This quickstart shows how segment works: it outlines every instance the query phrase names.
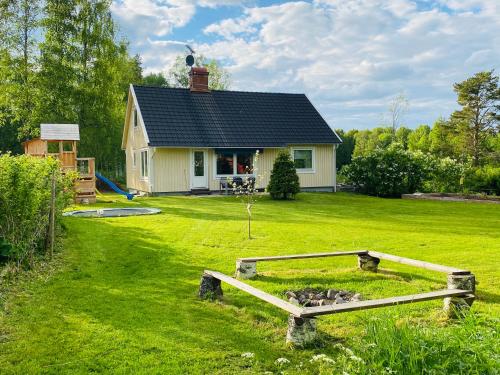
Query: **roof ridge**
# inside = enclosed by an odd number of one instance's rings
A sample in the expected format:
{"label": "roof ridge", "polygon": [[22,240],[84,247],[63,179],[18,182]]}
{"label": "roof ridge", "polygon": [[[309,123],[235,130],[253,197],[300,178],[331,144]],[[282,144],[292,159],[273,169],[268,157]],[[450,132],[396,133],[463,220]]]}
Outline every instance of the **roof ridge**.
{"label": "roof ridge", "polygon": [[[256,91],[233,90],[210,90],[210,92],[229,92],[240,93],[263,94],[269,94],[292,95],[298,95],[298,96],[302,95],[306,96],[306,94],[304,93],[296,93],[278,92]],[[156,89],[163,90],[170,90],[189,91],[189,88],[179,87],[165,87],[150,85],[136,84],[132,84],[133,87],[139,87]]]}

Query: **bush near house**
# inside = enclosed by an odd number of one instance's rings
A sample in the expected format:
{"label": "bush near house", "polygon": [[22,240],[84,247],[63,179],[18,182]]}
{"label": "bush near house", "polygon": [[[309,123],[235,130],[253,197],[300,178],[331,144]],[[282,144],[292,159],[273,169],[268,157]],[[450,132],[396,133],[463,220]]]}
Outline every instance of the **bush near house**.
{"label": "bush near house", "polygon": [[17,266],[31,264],[36,256],[45,254],[48,237],[49,217],[51,202],[52,175],[56,182],[56,195],[55,212],[56,224],[59,222],[63,208],[71,201],[73,178],[70,174],[62,175],[58,161],[52,158],[38,158],[24,155],[13,157],[8,154],[0,155],[0,250],[2,258],[16,262]]}
{"label": "bush near house", "polygon": [[300,190],[299,180],[294,163],[288,151],[280,151],[277,156],[274,163],[270,178],[270,181],[267,189],[273,199],[293,199]]}
{"label": "bush near house", "polygon": [[362,192],[371,195],[386,197],[396,197],[406,193],[412,193],[423,188],[425,182],[429,173],[429,163],[428,158],[423,154],[414,154],[397,147],[391,147],[387,149],[378,149],[364,156],[360,156],[353,158],[353,162],[344,168],[342,172],[346,177],[348,181],[354,184]]}
{"label": "bush near house", "polygon": [[387,149],[378,149],[365,155],[355,157],[350,165],[345,166],[342,170],[342,174],[347,181],[357,186],[360,192],[371,195],[390,197],[396,197],[402,194],[413,193],[417,191],[425,192],[448,193],[474,192],[500,195],[500,167],[486,166],[475,168],[466,162],[461,162],[449,157],[442,158],[418,151],[414,152],[402,149],[399,145],[395,144]]}
{"label": "bush near house", "polygon": [[468,170],[465,177],[465,182],[466,189],[470,191],[475,192],[490,194],[500,195],[500,167],[488,166],[484,166],[482,167]]}

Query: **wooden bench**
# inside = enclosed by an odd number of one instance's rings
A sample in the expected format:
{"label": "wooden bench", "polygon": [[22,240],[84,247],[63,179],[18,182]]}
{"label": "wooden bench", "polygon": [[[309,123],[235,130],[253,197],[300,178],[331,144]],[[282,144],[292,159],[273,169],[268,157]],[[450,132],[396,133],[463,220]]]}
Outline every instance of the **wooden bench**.
{"label": "wooden bench", "polygon": [[362,269],[376,272],[381,258],[387,260],[416,267],[454,275],[465,275],[470,274],[470,271],[431,263],[374,251],[364,250],[358,250],[356,251],[333,252],[319,253],[299,254],[280,256],[269,256],[245,258],[239,258],[236,262],[236,275],[238,278],[245,279],[253,278],[257,273],[256,266],[257,262],[272,261],[278,261],[330,257],[358,255],[358,266]]}

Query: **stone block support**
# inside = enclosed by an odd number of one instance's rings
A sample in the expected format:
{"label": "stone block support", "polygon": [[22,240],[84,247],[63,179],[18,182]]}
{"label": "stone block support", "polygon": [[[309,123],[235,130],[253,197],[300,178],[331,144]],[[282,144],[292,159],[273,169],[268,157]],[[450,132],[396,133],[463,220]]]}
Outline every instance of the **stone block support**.
{"label": "stone block support", "polygon": [[444,310],[449,318],[456,318],[464,316],[468,311],[472,305],[474,300],[475,286],[475,277],[473,274],[461,275],[457,275],[449,274],[447,278],[447,289],[454,289],[471,290],[472,292],[471,296],[461,297],[448,297],[444,299]]}
{"label": "stone block support", "polygon": [[358,267],[362,270],[366,271],[377,272],[378,268],[378,264],[380,263],[380,259],[369,255],[364,254],[362,255],[358,255]]}
{"label": "stone block support", "polygon": [[304,347],[314,342],[317,336],[316,318],[300,318],[290,314],[288,321],[288,328],[286,338],[286,342],[289,346],[298,347]]}
{"label": "stone block support", "polygon": [[221,281],[211,275],[203,274],[200,283],[199,292],[198,294],[200,298],[205,299],[209,299],[213,300],[218,299],[222,299],[223,293],[221,286]]}
{"label": "stone block support", "polygon": [[257,275],[256,268],[257,262],[249,262],[237,261],[236,264],[236,277],[242,279],[248,279],[252,278]]}

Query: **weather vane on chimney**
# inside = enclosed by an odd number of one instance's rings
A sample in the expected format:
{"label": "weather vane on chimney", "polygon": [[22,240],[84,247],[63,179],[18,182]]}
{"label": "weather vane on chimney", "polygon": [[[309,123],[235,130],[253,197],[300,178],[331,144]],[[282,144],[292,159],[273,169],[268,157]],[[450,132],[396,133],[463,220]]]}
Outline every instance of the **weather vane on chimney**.
{"label": "weather vane on chimney", "polygon": [[190,53],[186,58],[186,65],[191,67],[194,65],[195,61],[194,56],[195,52],[190,46],[186,44],[186,48],[188,49]]}

